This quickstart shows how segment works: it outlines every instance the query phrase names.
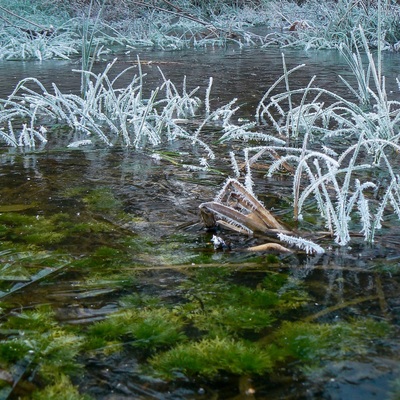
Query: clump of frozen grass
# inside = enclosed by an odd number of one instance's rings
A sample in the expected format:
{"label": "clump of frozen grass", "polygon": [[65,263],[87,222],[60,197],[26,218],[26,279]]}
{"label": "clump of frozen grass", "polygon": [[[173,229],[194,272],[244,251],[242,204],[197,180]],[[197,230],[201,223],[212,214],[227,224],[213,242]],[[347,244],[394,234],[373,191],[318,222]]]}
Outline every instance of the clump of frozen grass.
{"label": "clump of frozen grass", "polygon": [[65,59],[73,55],[77,54],[80,44],[80,39],[76,34],[71,17],[65,9],[65,7],[55,5],[51,2],[38,4],[37,2],[28,2],[21,0],[14,1],[2,1],[1,8],[1,17],[2,25],[0,29],[0,59],[15,60],[29,59],[44,60],[54,58],[60,58]]}
{"label": "clump of frozen grass", "polygon": [[[283,31],[274,33],[268,36],[266,46],[275,43],[285,47],[298,47],[306,49],[333,49],[342,44],[347,44],[351,42],[351,36],[358,33],[358,26],[363,26],[369,46],[377,48],[380,44],[382,49],[397,49],[400,36],[399,26],[400,18],[400,6],[395,3],[387,3],[381,7],[379,1],[375,2],[340,0],[336,2],[321,2],[314,0],[309,0],[300,5],[293,2],[281,2],[273,4],[275,15],[285,22],[285,27]],[[380,20],[381,28],[377,29]]]}
{"label": "clump of frozen grass", "polygon": [[[224,3],[222,13],[215,13],[213,7],[194,7],[187,3],[177,4],[173,10],[165,4],[161,5],[140,3],[128,7],[121,3],[110,7],[103,2],[99,4],[92,1],[84,5],[73,14],[72,8],[64,4],[57,7],[44,6],[37,12],[30,7],[24,7],[22,2],[18,1],[6,6],[13,12],[5,28],[0,30],[0,57],[7,59],[36,59],[65,58],[82,51],[83,62],[88,59],[88,48],[92,49],[102,48],[104,52],[116,44],[127,49],[142,47],[155,47],[167,50],[178,50],[189,47],[225,46],[229,41],[242,46],[263,44],[263,38],[248,31],[248,27],[266,20],[264,8],[260,3],[238,8],[233,5],[228,6]],[[33,38],[23,34],[20,28],[30,29],[37,26],[55,26],[54,35]],[[46,18],[46,8],[49,12]],[[84,69],[89,69],[85,64]]]}
{"label": "clump of frozen grass", "polygon": [[[109,77],[110,71],[118,60],[113,60],[100,74],[79,70],[75,72],[85,75],[85,89],[82,96],[62,93],[54,83],[51,91],[46,89],[40,81],[34,78],[22,79],[9,97],[0,101],[3,106],[0,112],[0,137],[7,145],[35,147],[36,143],[43,143],[47,142],[46,131],[51,132],[51,125],[56,122],[70,128],[71,132],[80,133],[79,138],[70,143],[73,147],[101,141],[108,145],[122,145],[142,150],[147,146],[158,146],[169,141],[183,140],[197,147],[200,162],[203,169],[208,167],[208,161],[216,156],[206,139],[208,135],[206,126],[215,125],[226,134],[245,135],[247,126],[238,126],[230,121],[236,110],[235,100],[212,111],[210,104],[210,97],[212,85],[211,78],[203,102],[197,95],[199,88],[188,90],[185,78],[181,90],[160,72],[164,82],[151,91],[150,95],[144,97],[143,76],[139,63],[139,73],[134,75],[128,85],[121,88],[118,84],[121,77],[132,72],[133,66],[124,70],[113,79]],[[205,111],[200,110],[201,104],[205,104]],[[189,122],[196,116],[196,124]],[[43,126],[42,130],[36,130],[36,126]]]}
{"label": "clump of frozen grass", "polygon": [[[357,143],[351,146],[341,155],[337,157],[329,156],[324,152],[305,148],[300,152],[295,148],[287,148],[281,158],[273,163],[270,169],[270,175],[286,162],[296,167],[293,182],[294,216],[302,221],[306,200],[312,197],[325,223],[325,227],[332,235],[338,245],[345,245],[351,240],[351,229],[360,226],[359,230],[364,236],[366,241],[373,241],[377,229],[380,229],[384,211],[389,211],[393,204],[394,199],[399,199],[400,189],[398,178],[393,169],[390,160],[394,152],[400,150],[399,146],[388,141],[380,140],[367,140],[360,136]],[[367,178],[379,169],[385,169],[388,173],[389,186],[384,189],[386,194],[379,203],[373,196],[378,183]],[[373,164],[369,151],[372,141],[374,146],[381,145],[381,162],[378,166]]]}
{"label": "clump of frozen grass", "polygon": [[[242,46],[267,46],[272,43],[284,46],[295,46],[305,48],[335,48],[342,43],[349,43],[352,34],[357,34],[358,25],[364,26],[369,46],[398,50],[400,46],[400,6],[395,3],[387,3],[381,7],[374,2],[342,0],[322,3],[315,0],[309,0],[300,5],[292,1],[255,2],[201,2],[197,5],[189,2],[161,2],[135,2],[134,6],[120,2],[111,6],[101,2],[84,2],[73,14],[73,8],[61,3],[57,7],[49,3],[36,8],[34,3],[28,5],[22,1],[10,2],[5,6],[19,15],[37,24],[47,26],[51,23],[55,28],[55,35],[49,40],[36,41],[24,37],[18,29],[10,28],[21,25],[19,19],[10,17],[9,27],[0,31],[0,57],[10,59],[34,59],[65,58],[86,48],[82,44],[82,40],[87,32],[87,23],[92,24],[90,30],[96,25],[93,48],[103,46],[104,51],[117,43],[128,50],[139,47],[153,47],[178,50],[190,47],[220,47],[232,43]],[[82,13],[89,16],[93,7],[102,12],[101,18],[95,20],[91,18],[81,19]],[[265,33],[254,34],[253,26],[265,26]],[[272,34],[267,34],[267,30],[277,30]]]}
{"label": "clump of frozen grass", "polygon": [[[100,30],[96,40],[102,39],[105,47],[110,43],[116,42],[126,47],[128,51],[132,48],[145,47],[160,48],[164,50],[179,50],[190,47],[219,47],[224,46],[229,42],[234,42],[240,45],[253,45],[253,36],[240,24],[224,22],[220,22],[213,18],[206,18],[203,13],[187,4],[183,4],[177,7],[182,11],[172,10],[154,5],[143,3],[142,7],[138,7],[134,17],[129,13],[120,14],[118,19],[106,22],[102,19],[97,22],[108,27]],[[103,14],[107,19],[107,11],[105,6]],[[107,36],[106,31],[111,32]]]}
{"label": "clump of frozen grass", "polygon": [[[367,69],[363,66],[359,50],[353,54],[349,46],[341,45],[341,51],[350,65],[357,81],[357,87],[352,87],[346,80],[342,79],[350,91],[358,100],[358,104],[342,97],[331,91],[313,86],[314,76],[307,87],[294,90],[289,87],[289,76],[300,67],[287,71],[283,58],[285,72],[262,98],[257,108],[256,117],[259,122],[272,124],[279,133],[288,138],[298,139],[301,134],[309,134],[310,138],[318,136],[325,140],[331,139],[335,137],[353,137],[357,140],[360,134],[366,139],[382,139],[397,143],[399,138],[398,133],[398,125],[400,117],[400,102],[388,99],[385,86],[385,79],[381,74],[380,65],[376,63],[368,47],[367,42],[362,30],[360,34],[367,57],[368,63]],[[274,93],[278,83],[284,81],[286,85],[286,91]],[[378,144],[376,149],[369,149],[379,156],[380,144]],[[374,146],[375,141],[371,140],[370,146]]]}
{"label": "clump of frozen grass", "polygon": [[78,48],[80,41],[71,31],[55,31],[51,36],[42,35],[32,38],[28,37],[25,33],[15,28],[8,28],[0,31],[0,59],[13,60],[28,60],[32,59],[41,61],[55,58],[62,59],[68,59],[72,56],[78,54],[77,46]]}
{"label": "clump of frozen grass", "polygon": [[71,18],[71,16],[64,7],[54,4],[54,2],[30,2],[23,0],[2,0],[0,5],[1,11],[1,32],[13,31],[9,33],[18,36],[24,36],[25,34],[24,29],[29,29],[35,31],[39,31],[47,29],[53,26],[57,31],[66,22]]}
{"label": "clump of frozen grass", "polygon": [[[258,105],[256,119],[259,123],[271,126],[286,140],[285,144],[256,145],[245,147],[243,151],[245,182],[251,177],[252,164],[267,154],[271,160],[268,175],[272,175],[281,170],[293,172],[293,210],[295,219],[301,221],[309,208],[312,199],[323,220],[325,227],[334,238],[336,243],[342,246],[349,244],[353,230],[358,230],[368,242],[372,242],[385,215],[394,213],[400,220],[400,182],[396,156],[400,150],[400,103],[388,99],[385,87],[385,77],[381,74],[380,61],[376,62],[369,49],[364,32],[360,29],[359,36],[363,40],[354,54],[349,47],[342,44],[341,51],[346,57],[358,82],[353,86],[341,79],[359,103],[352,102],[328,90],[315,87],[313,77],[306,88],[290,89],[290,77],[300,66],[287,71],[283,57],[284,73],[270,88]],[[236,157],[231,153],[234,172],[237,177],[241,174]],[[366,52],[368,64],[365,68],[361,61],[361,50]],[[224,136],[224,140],[237,139],[233,132]],[[282,84],[286,87],[284,91],[277,91]],[[261,141],[250,133],[250,139]],[[349,144],[343,150],[343,139]],[[377,190],[382,194],[377,198]],[[381,178],[385,170],[385,179]]]}

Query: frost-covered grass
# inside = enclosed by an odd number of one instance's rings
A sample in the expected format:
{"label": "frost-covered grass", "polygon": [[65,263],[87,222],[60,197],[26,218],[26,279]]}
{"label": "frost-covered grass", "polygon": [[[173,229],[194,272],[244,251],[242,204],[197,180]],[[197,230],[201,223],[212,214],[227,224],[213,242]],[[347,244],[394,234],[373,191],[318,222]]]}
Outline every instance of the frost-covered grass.
{"label": "frost-covered grass", "polygon": [[[236,154],[230,153],[234,176],[243,181],[248,192],[257,195],[252,176],[254,163],[267,162],[270,177],[284,169],[293,175],[293,217],[301,223],[310,209],[310,202],[316,204],[311,209],[319,212],[325,224],[317,230],[328,230],[338,245],[348,245],[353,232],[360,233],[371,243],[387,214],[395,214],[400,220],[400,183],[397,156],[400,151],[400,102],[388,99],[384,77],[381,72],[380,57],[374,58],[370,50],[364,32],[359,30],[362,43],[353,54],[355,44],[341,47],[341,51],[347,60],[356,78],[355,86],[341,79],[357,101],[351,101],[327,89],[315,87],[313,77],[306,88],[291,89],[290,83],[293,74],[304,66],[287,70],[283,57],[283,74],[259,101],[254,121],[238,124],[233,118],[237,110],[236,99],[213,110],[210,104],[213,79],[201,98],[197,87],[189,91],[185,79],[180,89],[160,72],[164,82],[159,86],[151,89],[143,87],[143,76],[140,67],[135,75],[130,67],[111,80],[110,73],[116,60],[108,65],[102,73],[96,75],[90,71],[78,70],[85,86],[82,95],[62,93],[55,84],[49,91],[35,77],[22,80],[8,98],[1,101],[0,121],[1,125],[0,138],[10,146],[30,148],[45,144],[54,131],[52,125],[65,126],[75,137],[67,145],[73,147],[103,143],[109,146],[121,145],[136,149],[147,149],[162,146],[171,141],[183,141],[193,146],[200,168],[207,169],[216,155],[207,128],[212,125],[218,127],[219,142],[235,142]],[[131,83],[121,88],[118,84],[120,77],[132,73]],[[366,53],[367,64],[362,62],[362,53]],[[284,84],[286,90],[279,89]]]}
{"label": "frost-covered grass", "polygon": [[[94,33],[93,40],[94,48],[109,52],[116,49],[128,51],[138,47],[152,47],[168,50],[177,50],[189,47],[222,46],[232,43],[242,46],[266,46],[273,45],[320,49],[335,48],[342,44],[349,44],[352,35],[357,34],[359,25],[363,27],[369,46],[377,48],[379,40],[382,49],[398,50],[400,46],[400,7],[397,3],[381,5],[374,2],[342,0],[321,3],[315,0],[307,0],[301,6],[291,1],[270,1],[232,2],[225,1],[199,2],[195,5],[188,1],[166,2],[162,1],[128,5],[123,2],[117,2],[111,6],[106,3],[88,2],[45,2],[18,0],[14,2],[4,1],[0,12],[0,59],[34,59],[67,58],[84,53],[87,31]],[[53,35],[32,37],[23,33],[21,29],[40,31],[54,26]],[[256,35],[254,27],[262,27]]]}
{"label": "frost-covered grass", "polygon": [[[264,145],[260,144],[245,147],[241,158],[245,163],[243,180],[251,183],[252,165],[256,162],[268,161],[269,167],[268,175],[272,176],[283,169],[293,173],[293,206],[294,218],[301,221],[307,213],[311,200],[317,207],[327,229],[339,245],[347,245],[351,239],[351,233],[355,231],[362,233],[366,241],[372,242],[385,217],[394,214],[400,220],[400,183],[397,157],[400,150],[400,102],[388,99],[383,75],[379,64],[371,54],[364,34],[361,29],[359,33],[363,41],[362,48],[353,54],[350,47],[342,46],[342,51],[351,66],[357,81],[356,86],[351,86],[347,81],[342,80],[358,101],[354,102],[342,97],[331,91],[313,86],[315,76],[305,88],[292,90],[290,86],[291,75],[302,66],[287,70],[284,62],[284,73],[258,103],[256,118],[259,124],[271,126],[286,142],[285,146]],[[366,51],[368,65],[362,65],[360,53]],[[287,90],[277,91],[278,84],[284,82]],[[241,172],[234,168],[239,179]],[[239,161],[234,160],[234,165],[238,165]]]}
{"label": "frost-covered grass", "polygon": [[282,31],[270,34],[266,40],[265,46],[276,44],[285,47],[297,47],[307,49],[334,49],[343,44],[347,45],[351,43],[353,34],[357,36],[358,45],[362,40],[359,34],[359,27],[362,27],[370,48],[380,45],[381,49],[398,50],[400,46],[400,6],[396,3],[370,2],[364,1],[354,2],[346,0],[341,0],[333,2],[322,2],[314,0],[308,0],[300,6],[292,2],[277,2],[271,4],[271,14],[282,18],[275,18],[276,27],[282,26],[281,21],[285,21],[285,25]]}
{"label": "frost-covered grass", "polygon": [[[185,141],[197,148],[200,165],[207,167],[208,161],[215,158],[215,154],[207,139],[206,128],[211,125],[216,125],[223,134],[236,137],[248,134],[253,125],[237,125],[230,120],[237,109],[236,99],[213,110],[210,105],[210,96],[213,82],[212,78],[202,100],[197,96],[199,87],[189,90],[185,78],[180,89],[160,72],[164,82],[159,86],[152,88],[144,88],[144,76],[138,62],[138,73],[132,73],[134,66],[126,69],[111,80],[110,72],[117,61],[115,58],[100,74],[82,70],[77,71],[77,78],[84,76],[82,80],[85,85],[81,95],[61,92],[54,83],[50,91],[36,78],[28,78],[21,80],[12,93],[5,99],[0,100],[1,107],[0,114],[0,139],[9,146],[34,148],[39,145],[45,146],[53,131],[53,125],[65,127],[75,139],[66,144],[71,147],[103,143],[109,146],[120,145],[137,149],[145,149],[161,145],[171,141]],[[124,87],[119,87],[119,78],[133,74],[130,83]],[[145,89],[151,95],[144,95]],[[190,122],[196,116],[196,123]]]}
{"label": "frost-covered grass", "polygon": [[[103,10],[87,10],[83,17],[71,20],[66,28],[49,37],[30,38],[30,46],[16,45],[18,51],[40,59],[51,58],[56,46],[47,44],[65,35],[77,39],[82,52],[82,91],[80,95],[62,93],[55,84],[50,92],[35,77],[22,80],[7,99],[1,100],[0,121],[0,138],[10,146],[31,147],[46,143],[55,123],[66,127],[76,134],[68,146],[77,147],[102,142],[109,146],[118,145],[141,149],[175,140],[183,140],[199,149],[199,168],[207,168],[215,155],[210,141],[204,133],[206,127],[218,121],[221,142],[243,143],[243,157],[230,153],[235,178],[243,178],[248,192],[253,194],[252,165],[268,158],[270,177],[283,168],[293,173],[293,217],[299,221],[306,216],[305,204],[314,203],[324,221],[325,227],[340,246],[348,244],[354,231],[361,232],[367,241],[372,242],[386,215],[390,213],[400,218],[400,181],[395,159],[400,150],[400,103],[388,99],[381,63],[381,51],[389,47],[396,48],[399,11],[397,5],[351,3],[341,0],[333,10],[329,2],[322,5],[311,0],[300,7],[293,3],[280,3],[279,11],[274,3],[256,3],[258,20],[250,6],[218,4],[219,13],[203,4],[200,8],[174,9],[170,15],[154,7],[142,11],[127,31],[121,20],[104,22]],[[274,11],[264,23],[288,25],[300,20],[299,29],[276,36],[281,44],[311,47],[337,47],[347,61],[358,83],[354,86],[341,79],[356,100],[352,101],[326,89],[315,87],[313,77],[307,87],[295,90],[290,87],[291,76],[303,65],[288,71],[283,59],[284,73],[260,100],[254,121],[239,125],[232,118],[238,108],[235,100],[214,110],[210,106],[211,81],[202,101],[198,95],[198,89],[188,90],[185,80],[181,89],[165,77],[162,85],[150,89],[150,95],[144,96],[143,77],[140,69],[125,88],[117,88],[117,81],[122,76],[132,72],[129,68],[112,80],[109,73],[115,63],[110,63],[102,73],[96,75],[91,72],[93,57],[99,56],[111,41],[128,46],[135,44],[179,49],[183,46],[223,45],[228,38],[242,45],[264,41],[261,37],[245,33],[249,26],[259,23],[268,10]],[[58,57],[67,57],[76,50],[72,46],[59,49]],[[323,45],[314,46],[319,41],[314,39],[324,31]],[[371,52],[371,45],[379,48],[375,59]],[[264,125],[268,125],[273,134],[265,133]],[[277,91],[281,84],[285,84],[285,90]],[[190,18],[181,16],[185,9]],[[306,16],[317,18],[318,24]],[[365,52],[368,63],[362,61]],[[189,123],[195,116],[196,124]]]}

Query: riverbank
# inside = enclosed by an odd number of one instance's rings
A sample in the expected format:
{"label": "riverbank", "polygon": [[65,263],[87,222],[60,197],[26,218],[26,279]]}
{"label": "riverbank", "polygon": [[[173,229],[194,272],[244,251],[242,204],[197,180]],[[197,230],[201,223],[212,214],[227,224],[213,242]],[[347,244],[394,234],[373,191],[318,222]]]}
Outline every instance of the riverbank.
{"label": "riverbank", "polygon": [[0,58],[10,60],[42,60],[55,58],[66,59],[82,56],[100,60],[104,54],[117,51],[126,52],[145,47],[168,50],[177,50],[192,47],[200,49],[209,46],[222,47],[232,42],[240,46],[275,46],[308,49],[331,49],[350,42],[353,35],[359,41],[358,28],[362,26],[370,48],[379,47],[383,50],[397,51],[400,46],[400,6],[396,4],[383,4],[379,2],[354,2],[346,0],[322,3],[312,0],[299,4],[291,1],[225,2],[221,1],[192,3],[188,1],[169,2],[160,0],[151,3],[135,2],[105,2],[101,4],[94,2],[55,2],[51,4],[33,1],[4,2],[0,9]]}

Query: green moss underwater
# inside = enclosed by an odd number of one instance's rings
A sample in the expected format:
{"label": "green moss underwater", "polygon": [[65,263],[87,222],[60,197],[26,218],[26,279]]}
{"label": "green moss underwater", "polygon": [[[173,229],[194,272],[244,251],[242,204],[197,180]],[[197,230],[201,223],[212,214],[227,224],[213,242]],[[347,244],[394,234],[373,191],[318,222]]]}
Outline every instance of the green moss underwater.
{"label": "green moss underwater", "polygon": [[[292,321],[293,311],[302,307],[309,299],[300,282],[293,282],[289,276],[284,277],[270,273],[255,287],[249,287],[236,283],[233,278],[234,272],[226,268],[198,268],[190,271],[189,277],[182,278],[176,289],[180,294],[180,301],[176,303],[163,300],[162,296],[139,294],[133,281],[130,288],[134,293],[129,293],[125,286],[119,299],[119,309],[109,314],[100,321],[80,326],[61,323],[48,305],[18,312],[9,309],[10,305],[4,304],[1,331],[0,352],[1,370],[12,371],[24,361],[25,372],[35,383],[33,398],[55,398],[61,392],[65,398],[87,398],[79,393],[78,386],[85,374],[85,360],[95,357],[106,358],[111,354],[138,359],[143,374],[149,374],[167,381],[197,378],[216,382],[224,376],[273,376],[275,369],[289,362],[298,361],[299,368],[306,374],[308,369],[319,368],[324,361],[358,357],[370,351],[374,344],[392,335],[391,327],[386,323],[364,318],[354,319],[337,323],[325,323]],[[114,285],[120,288],[120,281],[115,280]],[[3,391],[8,388],[3,381]]]}
{"label": "green moss underwater", "polygon": [[[125,221],[135,217],[123,213],[121,203],[113,197],[111,191],[102,189],[95,191],[75,190],[74,194],[85,206],[79,218],[63,213],[54,213],[48,216],[13,211],[0,213],[0,285],[2,301],[0,305],[0,398],[88,399],[90,395],[80,391],[82,382],[89,376],[86,367],[88,359],[107,359],[110,355],[137,360],[142,374],[169,382],[197,379],[216,383],[225,376],[264,376],[271,380],[282,365],[291,365],[290,369],[305,374],[329,361],[360,358],[394,334],[388,322],[362,317],[326,323],[304,321],[305,309],[313,299],[303,281],[290,275],[282,260],[275,256],[261,257],[250,255],[245,261],[265,269],[255,275],[242,269],[240,260],[231,263],[229,254],[220,257],[228,266],[215,266],[214,252],[205,252],[194,258],[191,245],[185,250],[184,243],[189,238],[183,234],[164,237],[162,242],[145,235],[134,234],[118,228],[112,220]],[[41,284],[54,285],[61,273],[66,280],[73,276],[75,288],[79,290],[81,307],[99,307],[105,303],[113,303],[115,308],[98,318],[80,325],[60,318],[59,304],[43,304],[30,289]],[[167,287],[159,284],[161,277],[171,279]],[[281,265],[283,270],[267,269],[269,265]],[[80,243],[80,255],[70,243]]]}

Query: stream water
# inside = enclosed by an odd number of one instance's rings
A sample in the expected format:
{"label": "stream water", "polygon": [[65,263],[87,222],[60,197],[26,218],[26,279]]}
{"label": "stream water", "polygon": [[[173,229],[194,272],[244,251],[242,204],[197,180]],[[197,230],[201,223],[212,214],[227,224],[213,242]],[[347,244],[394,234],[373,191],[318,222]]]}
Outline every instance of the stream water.
{"label": "stream water", "polygon": [[[0,293],[1,297],[0,398],[29,398],[34,390],[43,390],[65,373],[80,392],[96,399],[354,399],[399,398],[399,387],[400,247],[398,226],[388,225],[372,247],[356,241],[351,248],[337,249],[320,256],[255,254],[243,250],[249,246],[262,243],[262,239],[223,231],[217,233],[233,244],[230,251],[214,250],[211,240],[213,233],[206,231],[200,221],[198,205],[214,198],[231,169],[222,145],[215,170],[191,172],[177,166],[181,152],[187,150],[174,143],[164,150],[170,161],[153,159],[148,153],[125,148],[89,148],[67,149],[51,139],[47,148],[30,151],[0,148]],[[204,91],[213,76],[212,102],[222,105],[237,97],[241,108],[237,117],[252,118],[259,99],[282,72],[281,50],[228,48],[172,52],[138,51],[149,91],[162,82],[158,66],[171,81],[179,85],[186,75],[188,88],[199,86]],[[34,76],[49,88],[54,81],[62,92],[79,92],[79,63],[61,61],[0,63],[0,96],[6,97],[23,77]],[[316,84],[348,96],[337,74],[351,78],[345,63],[336,52],[307,52],[284,51],[288,68],[304,63],[305,67],[297,72],[292,86],[305,87],[313,75],[317,75]],[[262,200],[278,217],[290,224],[291,180],[270,180]],[[393,96],[398,92],[396,80],[400,58],[397,54],[384,54],[384,73]],[[114,69],[115,74],[136,62],[136,51],[119,57]],[[42,342],[44,336],[64,343],[65,353]],[[21,329],[27,339],[20,353],[12,352]],[[63,362],[70,357],[80,368],[73,374]],[[110,320],[120,330],[115,332],[104,323]],[[104,70],[104,62],[95,64],[94,72]],[[131,313],[129,319],[121,319],[120,310]],[[180,350],[173,364],[171,348]],[[35,318],[44,326],[30,325]],[[262,174],[257,183],[266,185]],[[24,316],[22,327],[15,321]]]}

